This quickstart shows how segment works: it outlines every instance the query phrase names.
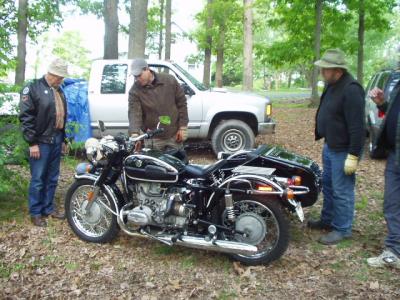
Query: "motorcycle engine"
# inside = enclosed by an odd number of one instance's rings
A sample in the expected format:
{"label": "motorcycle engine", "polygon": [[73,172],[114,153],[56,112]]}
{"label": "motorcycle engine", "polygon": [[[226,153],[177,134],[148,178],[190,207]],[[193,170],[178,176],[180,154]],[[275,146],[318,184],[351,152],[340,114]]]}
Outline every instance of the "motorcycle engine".
{"label": "motorcycle engine", "polygon": [[160,183],[140,183],[136,185],[136,192],[137,206],[127,212],[127,221],[139,226],[154,225],[164,227],[173,227],[180,228],[184,227],[187,222],[191,210],[184,206],[182,199],[182,194],[185,192],[181,190],[177,190],[172,193],[167,193],[165,188],[162,187]]}

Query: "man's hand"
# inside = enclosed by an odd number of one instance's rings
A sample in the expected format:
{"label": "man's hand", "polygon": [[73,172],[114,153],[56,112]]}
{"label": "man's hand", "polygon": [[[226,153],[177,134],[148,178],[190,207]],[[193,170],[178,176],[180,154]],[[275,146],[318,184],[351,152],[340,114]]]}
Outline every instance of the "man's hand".
{"label": "man's hand", "polygon": [[187,127],[182,127],[177,131],[176,136],[176,142],[180,143],[186,141],[188,136],[188,134]]}
{"label": "man's hand", "polygon": [[40,150],[39,145],[32,145],[34,146],[30,146],[29,149],[30,153],[30,157],[34,159],[40,159]]}
{"label": "man's hand", "polygon": [[63,155],[67,155],[69,152],[69,145],[67,143],[63,142],[62,145],[62,153]]}
{"label": "man's hand", "polygon": [[344,167],[344,171],[346,175],[351,175],[355,173],[357,169],[358,163],[358,157],[350,154],[348,154],[347,158],[346,158]]}
{"label": "man's hand", "polygon": [[384,93],[381,89],[377,88],[373,88],[369,93],[369,97],[379,106],[383,105],[385,101],[384,98]]}

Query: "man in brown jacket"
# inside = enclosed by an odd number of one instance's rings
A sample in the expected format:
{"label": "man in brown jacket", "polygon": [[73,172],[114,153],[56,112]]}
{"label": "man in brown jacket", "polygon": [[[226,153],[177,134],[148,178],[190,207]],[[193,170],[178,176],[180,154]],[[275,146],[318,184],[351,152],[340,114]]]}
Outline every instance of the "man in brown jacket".
{"label": "man in brown jacket", "polygon": [[159,126],[164,128],[164,132],[158,135],[151,141],[147,142],[146,146],[161,150],[174,149],[178,149],[182,148],[182,144],[187,138],[188,113],[187,108],[187,101],[183,90],[174,76],[163,73],[157,73],[149,69],[147,62],[142,58],[132,60],[131,73],[135,78],[135,82],[129,92],[129,106],[128,110],[129,126],[129,134],[134,137],[143,132],[150,130],[154,130],[159,122],[160,117],[168,117],[171,121],[169,125],[165,124]]}

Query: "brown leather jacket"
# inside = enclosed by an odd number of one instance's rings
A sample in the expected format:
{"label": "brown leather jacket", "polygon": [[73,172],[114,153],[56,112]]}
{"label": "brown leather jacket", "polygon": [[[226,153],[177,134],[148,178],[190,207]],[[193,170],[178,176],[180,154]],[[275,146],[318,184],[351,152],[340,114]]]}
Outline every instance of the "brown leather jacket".
{"label": "brown leather jacket", "polygon": [[129,96],[128,100],[129,104],[128,112],[129,124],[129,135],[150,129],[155,129],[159,121],[159,116],[169,116],[171,119],[171,125],[159,125],[166,130],[156,138],[169,138],[175,135],[180,127],[187,127],[188,121],[187,101],[183,90],[174,76],[167,74],[153,72],[155,78],[151,85],[142,87],[137,83],[133,84],[129,92]]}

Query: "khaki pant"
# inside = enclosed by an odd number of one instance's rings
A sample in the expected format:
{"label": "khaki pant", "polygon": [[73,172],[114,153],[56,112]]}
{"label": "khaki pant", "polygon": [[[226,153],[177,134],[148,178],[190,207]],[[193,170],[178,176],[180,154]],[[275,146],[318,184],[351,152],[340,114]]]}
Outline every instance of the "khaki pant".
{"label": "khaki pant", "polygon": [[158,139],[156,138],[145,140],[145,147],[148,148],[163,151],[174,149],[178,150],[182,148],[183,148],[183,143],[180,143],[176,142],[175,136],[172,137],[167,139]]}

